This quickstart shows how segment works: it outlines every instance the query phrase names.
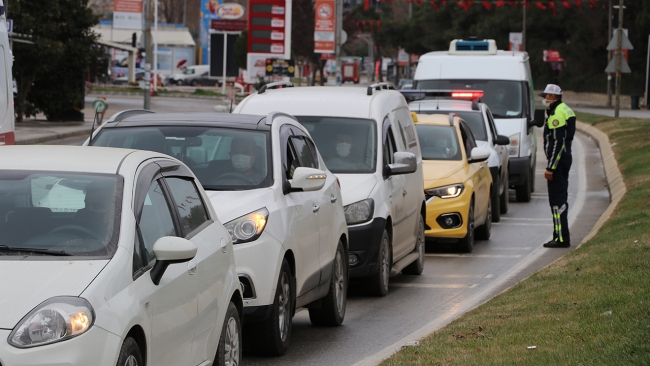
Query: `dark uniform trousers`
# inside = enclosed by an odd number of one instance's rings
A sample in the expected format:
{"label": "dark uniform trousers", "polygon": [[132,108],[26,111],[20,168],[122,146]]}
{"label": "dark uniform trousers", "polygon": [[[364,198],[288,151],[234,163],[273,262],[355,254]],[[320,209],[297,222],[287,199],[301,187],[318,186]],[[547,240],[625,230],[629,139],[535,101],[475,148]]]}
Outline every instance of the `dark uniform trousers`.
{"label": "dark uniform trousers", "polygon": [[560,242],[570,242],[570,237],[568,219],[568,187],[569,173],[572,162],[572,156],[568,154],[564,156],[559,162],[553,173],[553,180],[547,181],[549,200],[553,217],[554,228],[553,239]]}

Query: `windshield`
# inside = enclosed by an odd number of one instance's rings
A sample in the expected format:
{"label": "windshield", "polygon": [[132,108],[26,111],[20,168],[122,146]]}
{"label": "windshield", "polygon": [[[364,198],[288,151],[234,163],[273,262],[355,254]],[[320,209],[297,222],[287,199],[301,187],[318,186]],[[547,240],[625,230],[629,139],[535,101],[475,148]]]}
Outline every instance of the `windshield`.
{"label": "windshield", "polygon": [[489,80],[459,80],[418,80],[415,89],[434,89],[453,90],[457,89],[472,90],[481,90],[485,93],[481,101],[487,104],[495,118],[521,118],[523,109],[522,94],[522,84],[517,81]]}
{"label": "windshield", "polygon": [[123,179],[117,175],[84,174],[51,172],[17,171],[0,171],[0,256],[51,255],[62,254],[80,256],[111,256],[117,247]]}
{"label": "windshield", "polygon": [[154,151],[172,156],[184,162],[193,172],[206,190],[247,190],[272,186],[270,132],[225,128],[197,127],[162,127],[105,128],[93,142],[93,146],[103,146]]}
{"label": "windshield", "polygon": [[[457,111],[452,112],[457,115],[462,119],[467,122],[474,136],[475,140],[487,141],[487,136],[486,127],[483,119],[483,115],[479,112]],[[418,114],[442,114],[446,115],[450,113],[450,111],[432,110],[420,110]]]}
{"label": "windshield", "polygon": [[416,129],[421,146],[422,160],[462,160],[462,155],[455,128],[451,126],[423,125],[416,124]]}
{"label": "windshield", "polygon": [[340,117],[329,117],[297,116],[299,121],[310,133],[328,169],[334,173],[347,173],[351,174],[366,173],[374,173],[377,158],[376,149],[376,143],[377,139],[375,129],[376,122],[372,120]]}
{"label": "windshield", "polygon": [[189,68],[185,70],[184,69],[183,74],[187,75],[191,75],[195,73],[195,69],[191,68]]}

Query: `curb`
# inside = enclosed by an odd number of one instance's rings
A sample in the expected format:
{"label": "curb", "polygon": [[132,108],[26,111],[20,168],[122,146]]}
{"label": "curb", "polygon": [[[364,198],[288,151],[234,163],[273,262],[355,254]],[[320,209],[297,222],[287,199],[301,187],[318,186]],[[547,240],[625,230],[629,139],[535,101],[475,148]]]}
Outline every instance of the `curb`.
{"label": "curb", "polygon": [[63,133],[42,136],[22,139],[16,139],[16,145],[25,145],[42,144],[53,141],[86,135],[89,135],[90,131],[86,129],[82,130]]}
{"label": "curb", "polygon": [[624,196],[627,190],[614,153],[612,149],[608,136],[603,132],[591,125],[577,121],[577,129],[581,132],[591,137],[595,142],[599,148],[604,167],[606,177],[610,196],[610,203],[607,209],[603,213],[592,229],[582,241],[578,247],[585,243],[594,237],[605,222],[609,219],[621,200]]}

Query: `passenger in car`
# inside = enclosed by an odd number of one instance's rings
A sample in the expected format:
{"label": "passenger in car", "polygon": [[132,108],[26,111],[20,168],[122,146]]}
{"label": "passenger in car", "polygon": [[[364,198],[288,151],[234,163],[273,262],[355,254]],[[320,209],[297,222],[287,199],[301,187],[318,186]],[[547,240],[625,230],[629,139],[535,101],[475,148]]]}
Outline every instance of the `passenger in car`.
{"label": "passenger in car", "polygon": [[336,156],[327,160],[326,164],[329,169],[341,170],[352,169],[357,169],[357,164],[351,156],[354,146],[352,137],[350,135],[343,133],[339,133],[336,137]]}

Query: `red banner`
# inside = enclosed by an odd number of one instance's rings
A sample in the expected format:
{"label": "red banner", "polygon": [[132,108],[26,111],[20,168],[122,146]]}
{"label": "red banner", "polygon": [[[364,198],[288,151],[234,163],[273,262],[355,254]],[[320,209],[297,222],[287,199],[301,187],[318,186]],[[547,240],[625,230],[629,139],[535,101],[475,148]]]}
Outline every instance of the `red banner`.
{"label": "red banner", "polygon": [[335,27],[336,23],[335,16],[335,0],[316,0],[315,7],[315,18],[314,41],[314,53],[335,53]]}

